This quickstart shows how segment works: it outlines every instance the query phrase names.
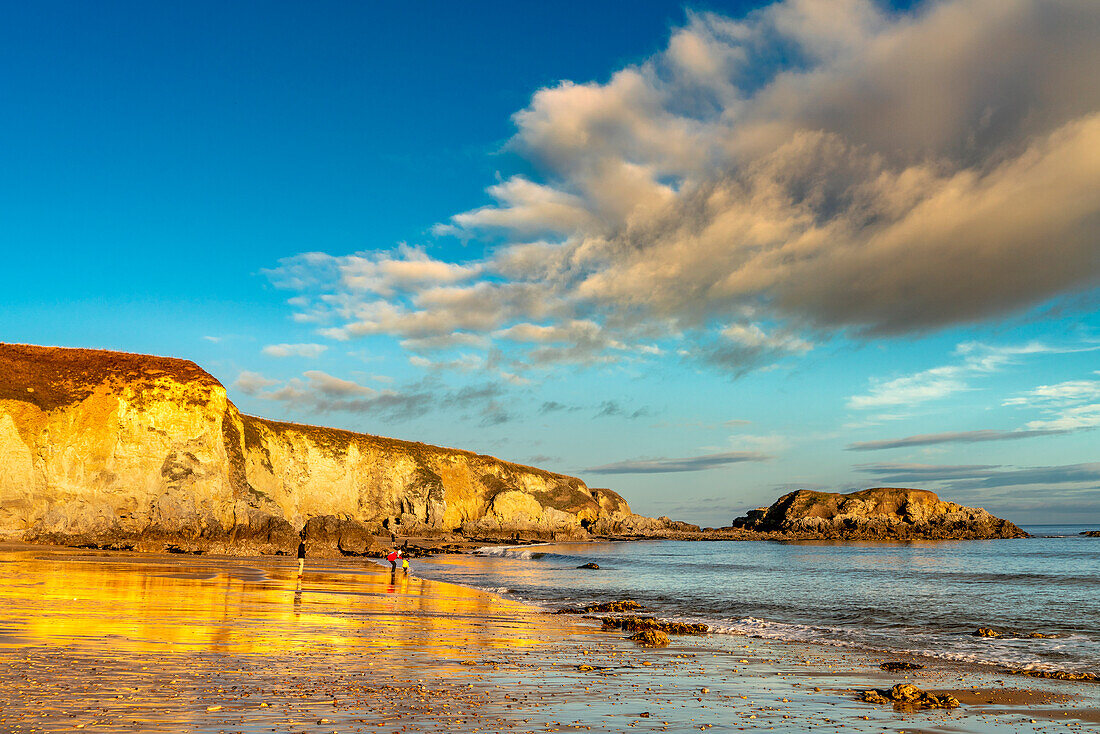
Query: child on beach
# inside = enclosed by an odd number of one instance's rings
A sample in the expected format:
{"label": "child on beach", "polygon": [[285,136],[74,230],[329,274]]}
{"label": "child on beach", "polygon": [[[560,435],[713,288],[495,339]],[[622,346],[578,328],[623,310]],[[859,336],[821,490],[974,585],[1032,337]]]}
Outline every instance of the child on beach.
{"label": "child on beach", "polygon": [[406,577],[409,575],[410,567],[407,558],[403,557],[402,560],[402,566],[403,572]]}

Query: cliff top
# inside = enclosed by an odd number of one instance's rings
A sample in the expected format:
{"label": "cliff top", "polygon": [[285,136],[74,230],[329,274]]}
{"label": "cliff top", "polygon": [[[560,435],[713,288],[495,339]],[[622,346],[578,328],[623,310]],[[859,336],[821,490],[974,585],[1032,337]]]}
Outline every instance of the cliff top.
{"label": "cliff top", "polygon": [[514,470],[560,479],[575,479],[569,476],[534,467],[507,461],[488,455],[481,454],[471,451],[353,431],[322,426],[281,421],[246,415],[245,431],[250,432],[251,427],[247,422],[254,421],[275,433],[295,432],[307,437],[316,444],[338,451],[344,451],[351,443],[360,442],[413,455],[425,452],[441,453],[473,459],[478,459],[504,465]]}
{"label": "cliff top", "polygon": [[118,380],[134,383],[154,380],[166,376],[182,382],[197,382],[206,387],[222,386],[215,378],[193,362],[183,359],[92,349],[81,349],[0,343],[0,400],[7,399],[30,402],[46,412],[85,400],[101,383]]}
{"label": "cliff top", "polygon": [[[86,399],[100,384],[122,382],[133,386],[167,377],[182,383],[197,384],[205,388],[225,386],[191,360],[104,350],[39,346],[35,345],[0,343],[0,400],[8,399],[30,403],[47,412],[72,405]],[[245,415],[246,442],[254,421],[275,433],[296,432],[308,437],[317,444],[341,452],[354,442],[369,443],[375,446],[416,455],[426,452],[474,458],[499,463],[514,471],[526,472],[560,480],[575,478],[534,467],[505,461],[470,451],[321,426],[283,422]]]}

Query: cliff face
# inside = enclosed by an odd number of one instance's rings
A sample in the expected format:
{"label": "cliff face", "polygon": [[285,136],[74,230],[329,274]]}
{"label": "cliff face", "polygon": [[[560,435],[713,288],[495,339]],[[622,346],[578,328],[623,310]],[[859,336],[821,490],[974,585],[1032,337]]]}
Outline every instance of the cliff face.
{"label": "cliff face", "polygon": [[657,531],[663,523],[631,514],[628,504],[613,491],[589,489],[581,480],[468,452],[332,429],[276,422],[240,414],[216,379],[189,361],[124,353],[0,344],[0,536],[112,547],[253,553],[288,552],[297,546],[299,532],[311,518],[323,518],[306,531],[335,533],[330,544],[341,552],[364,552],[371,533],[387,527],[403,534],[458,532],[476,536],[506,536],[516,532],[538,537],[580,537],[590,528],[613,532],[635,527]]}
{"label": "cliff face", "polygon": [[769,507],[751,511],[744,517],[734,520],[732,527],[766,533],[779,533],[801,537],[874,540],[918,538],[929,539],[967,539],[1028,537],[1027,533],[1008,521],[995,517],[983,509],[966,507],[953,502],[942,501],[935,493],[926,490],[897,488],[873,488],[847,494],[831,493],[801,490],[784,495]]}

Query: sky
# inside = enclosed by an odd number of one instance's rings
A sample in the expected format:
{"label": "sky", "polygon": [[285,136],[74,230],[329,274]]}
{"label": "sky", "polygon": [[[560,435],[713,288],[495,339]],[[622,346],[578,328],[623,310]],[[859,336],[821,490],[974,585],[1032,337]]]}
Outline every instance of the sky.
{"label": "sky", "polygon": [[192,359],[219,379],[244,412],[468,449],[569,474],[624,494],[634,510],[716,527],[795,488],[846,491],[877,486],[920,487],[1021,523],[1100,523],[1100,23],[1095,0],[947,0],[890,4],[868,0],[679,3],[647,2],[6,3],[0,31],[0,341],[129,351]]}

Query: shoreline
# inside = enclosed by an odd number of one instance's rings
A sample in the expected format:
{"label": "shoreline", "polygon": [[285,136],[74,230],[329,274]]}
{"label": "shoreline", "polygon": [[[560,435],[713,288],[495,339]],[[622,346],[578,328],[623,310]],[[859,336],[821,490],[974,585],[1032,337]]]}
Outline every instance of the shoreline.
{"label": "shoreline", "polygon": [[[173,556],[0,545],[0,560],[12,581],[2,592],[5,611],[0,631],[0,684],[13,693],[9,704],[0,708],[0,727],[43,729],[169,730],[182,724],[194,731],[249,731],[264,725],[326,731],[399,731],[402,725],[424,730],[544,731],[553,729],[670,731],[739,729],[883,731],[904,730],[1003,731],[1100,722],[1099,685],[1013,678],[972,665],[943,663],[892,675],[876,668],[883,655],[740,637],[734,642],[673,636],[670,648],[644,648],[584,622],[471,588],[413,577],[392,587],[385,569],[370,561],[337,559],[308,563],[301,590],[296,589],[294,559]],[[857,701],[857,690],[909,681],[929,690],[955,692],[965,706],[949,711],[907,712]]]}

